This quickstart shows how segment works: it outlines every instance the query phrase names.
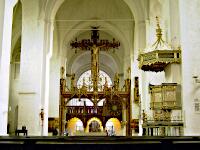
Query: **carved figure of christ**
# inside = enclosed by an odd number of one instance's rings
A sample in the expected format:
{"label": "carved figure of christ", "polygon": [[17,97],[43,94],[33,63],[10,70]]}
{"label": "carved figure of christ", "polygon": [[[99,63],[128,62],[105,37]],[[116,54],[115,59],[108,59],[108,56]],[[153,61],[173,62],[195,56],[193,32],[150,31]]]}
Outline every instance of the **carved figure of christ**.
{"label": "carved figure of christ", "polygon": [[93,91],[96,92],[98,91],[98,86],[99,70],[99,48],[101,47],[98,47],[94,44],[91,48],[91,76],[93,83]]}

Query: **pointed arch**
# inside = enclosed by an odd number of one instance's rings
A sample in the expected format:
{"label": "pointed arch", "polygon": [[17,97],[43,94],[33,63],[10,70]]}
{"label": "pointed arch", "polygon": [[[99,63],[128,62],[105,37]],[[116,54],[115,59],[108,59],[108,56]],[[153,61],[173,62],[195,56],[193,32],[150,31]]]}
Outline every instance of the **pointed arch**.
{"label": "pointed arch", "polygon": [[97,121],[99,123],[101,131],[103,132],[103,128],[102,123],[100,119],[96,117],[94,117],[90,118],[87,122],[87,125],[85,131],[85,132],[89,132],[89,126],[92,121]]}

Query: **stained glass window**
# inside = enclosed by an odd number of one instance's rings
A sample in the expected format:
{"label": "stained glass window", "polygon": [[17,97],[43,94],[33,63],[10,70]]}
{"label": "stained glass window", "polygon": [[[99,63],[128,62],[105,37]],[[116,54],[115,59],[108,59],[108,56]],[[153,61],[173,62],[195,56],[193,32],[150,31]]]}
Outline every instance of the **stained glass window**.
{"label": "stained glass window", "polygon": [[76,123],[76,131],[83,131],[84,130],[83,123],[81,120],[78,120]]}
{"label": "stained glass window", "polygon": [[[84,72],[79,78],[77,82],[77,87],[80,88],[83,84],[83,80],[85,80],[85,83],[89,91],[93,91],[91,75],[91,70],[87,70],[89,71]],[[102,91],[103,85],[104,85],[106,80],[107,80],[108,86],[111,86],[112,85],[112,81],[110,77],[109,78],[108,74],[101,70],[99,72],[99,80],[98,87],[98,91]]]}
{"label": "stained glass window", "polygon": [[[88,91],[93,91],[91,75],[91,70],[87,70],[89,71],[84,72],[79,78],[77,81],[77,87],[80,88],[81,88],[83,84],[83,80],[86,80],[84,81],[86,86],[87,86]],[[106,80],[107,80],[108,86],[109,88],[112,84],[112,81],[110,77],[109,78],[108,74],[101,70],[99,72],[99,76],[98,91],[102,91],[103,89],[102,90],[104,83],[105,85]],[[68,105],[73,106],[84,106],[84,100],[86,104],[86,106],[93,106],[93,104],[89,99],[85,98],[83,98],[80,100],[77,98],[75,98],[71,100]],[[98,106],[103,106],[104,99],[102,99],[98,104]]]}

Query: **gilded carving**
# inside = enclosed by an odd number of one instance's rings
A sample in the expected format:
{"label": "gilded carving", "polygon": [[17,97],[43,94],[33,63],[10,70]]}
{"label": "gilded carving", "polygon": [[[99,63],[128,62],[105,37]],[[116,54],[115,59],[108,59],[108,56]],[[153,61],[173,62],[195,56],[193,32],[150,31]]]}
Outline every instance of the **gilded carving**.
{"label": "gilded carving", "polygon": [[156,33],[157,39],[155,43],[149,48],[147,48],[151,50],[150,51],[142,53],[140,52],[139,56],[138,57],[139,64],[139,68],[145,71],[155,71],[153,72],[163,71],[166,65],[170,63],[181,63],[181,50],[179,46],[177,49],[172,49],[162,38],[162,30],[160,27],[159,22],[157,17],[157,26]]}
{"label": "gilded carving", "polygon": [[[115,73],[114,84],[112,88],[108,86],[107,79],[105,79],[105,83],[101,91],[98,86],[100,80],[99,73],[99,51],[102,50],[107,51],[111,48],[116,48],[121,44],[113,39],[113,42],[109,42],[108,40],[104,41],[98,40],[98,31],[96,26],[92,32],[92,39],[88,41],[82,40],[81,42],[77,41],[77,40],[71,43],[72,48],[78,48],[82,50],[91,50],[91,68],[92,80],[91,78],[93,90],[92,92],[86,85],[84,80],[83,84],[80,88],[76,86],[75,79],[75,74],[70,75],[71,79],[71,88],[69,91],[65,91],[61,93],[61,102],[63,102],[66,98],[66,103],[61,103],[60,107],[60,113],[59,117],[60,123],[60,135],[62,135],[64,131],[64,126],[63,119],[65,122],[66,118],[64,117],[73,117],[78,115],[83,121],[87,120],[87,117],[90,117],[95,114],[105,122],[105,117],[112,117],[121,118],[122,110],[122,102],[126,103],[126,110],[127,116],[126,121],[130,123],[130,114],[131,110],[130,105],[130,89],[131,77],[130,66],[128,69],[127,79],[125,81],[125,91],[119,90],[119,74]],[[80,101],[82,97],[83,98],[88,98],[93,104],[93,106],[86,106],[84,102],[84,106],[67,106],[67,103],[73,98],[79,98]],[[130,126],[127,125],[127,135],[131,135]],[[98,106],[98,103],[103,99],[105,99],[103,106]],[[63,85],[65,81],[61,80],[61,85]],[[67,110],[67,116],[64,110]]]}

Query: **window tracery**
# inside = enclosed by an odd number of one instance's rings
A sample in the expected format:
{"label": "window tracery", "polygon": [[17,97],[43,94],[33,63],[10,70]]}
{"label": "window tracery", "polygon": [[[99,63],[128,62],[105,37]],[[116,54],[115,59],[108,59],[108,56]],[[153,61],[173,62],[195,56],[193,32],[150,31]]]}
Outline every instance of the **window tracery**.
{"label": "window tracery", "polygon": [[[91,70],[87,70],[89,71],[84,72],[79,78],[77,81],[77,87],[80,88],[81,88],[84,83],[86,85],[88,90],[91,91],[93,91],[93,89],[91,75]],[[98,91],[102,91],[105,84],[107,82],[108,87],[112,86],[112,81],[109,75],[105,72],[101,70],[99,72],[99,76]],[[83,98],[80,100],[77,98],[75,98],[73,99],[69,102],[70,107],[71,106],[84,106],[84,100],[86,104],[86,106],[93,106],[93,104],[89,99],[85,98]],[[98,106],[103,106],[104,99],[102,100],[98,103]]]}

